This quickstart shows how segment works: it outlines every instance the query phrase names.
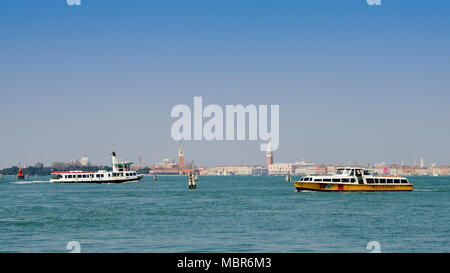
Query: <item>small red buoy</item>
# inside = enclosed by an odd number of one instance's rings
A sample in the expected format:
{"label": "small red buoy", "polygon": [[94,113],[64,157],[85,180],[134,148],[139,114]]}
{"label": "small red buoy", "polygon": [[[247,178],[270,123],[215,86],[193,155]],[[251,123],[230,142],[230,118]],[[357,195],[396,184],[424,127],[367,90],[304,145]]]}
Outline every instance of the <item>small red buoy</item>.
{"label": "small red buoy", "polygon": [[20,179],[24,179],[25,178],[21,169],[19,169],[18,172],[17,178]]}

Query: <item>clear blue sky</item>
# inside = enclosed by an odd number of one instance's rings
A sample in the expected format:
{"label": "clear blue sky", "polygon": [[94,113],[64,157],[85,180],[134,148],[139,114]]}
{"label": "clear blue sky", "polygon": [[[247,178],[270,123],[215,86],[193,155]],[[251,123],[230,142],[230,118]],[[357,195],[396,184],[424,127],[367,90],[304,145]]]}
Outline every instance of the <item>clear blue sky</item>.
{"label": "clear blue sky", "polygon": [[[193,105],[193,96],[203,96],[204,104],[280,104],[280,146],[275,155],[275,162],[287,162],[305,159],[320,163],[329,163],[355,161],[363,163],[412,161],[423,156],[427,163],[450,164],[450,15],[450,1],[404,1],[382,0],[382,6],[368,6],[365,0],[253,1],[178,1],[82,0],[82,6],[68,6],[65,0],[4,0],[0,7],[0,83],[1,101],[0,168],[25,163],[67,161],[86,152],[93,163],[109,164],[112,144],[122,157],[135,161],[141,154],[145,164],[151,164],[167,157],[176,157],[177,143],[171,139],[170,128],[174,119],[170,117],[170,110],[176,104]],[[185,142],[185,158],[202,165],[255,163],[264,164],[266,155],[259,151],[259,142]]]}

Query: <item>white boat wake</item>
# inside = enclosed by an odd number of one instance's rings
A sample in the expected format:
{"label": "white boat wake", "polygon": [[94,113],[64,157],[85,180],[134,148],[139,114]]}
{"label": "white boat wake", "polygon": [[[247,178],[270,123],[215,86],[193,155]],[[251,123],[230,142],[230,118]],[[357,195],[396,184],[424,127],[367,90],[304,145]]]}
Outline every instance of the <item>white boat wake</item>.
{"label": "white boat wake", "polygon": [[10,183],[17,184],[29,184],[44,183],[50,183],[50,181],[15,181],[17,182],[12,182]]}

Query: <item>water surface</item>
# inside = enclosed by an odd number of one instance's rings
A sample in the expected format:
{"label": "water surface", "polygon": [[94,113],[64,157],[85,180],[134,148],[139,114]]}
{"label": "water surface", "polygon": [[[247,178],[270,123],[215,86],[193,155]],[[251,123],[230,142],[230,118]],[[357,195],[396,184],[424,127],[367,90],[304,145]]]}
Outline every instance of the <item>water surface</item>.
{"label": "water surface", "polygon": [[366,246],[369,241],[379,241],[382,252],[450,252],[450,177],[413,177],[408,179],[416,186],[414,192],[371,192],[365,193],[295,192],[292,184],[285,182],[283,177],[200,177],[197,190],[188,190],[187,177],[161,177],[155,182],[152,177],[145,177],[141,183],[113,184],[53,184],[48,182],[49,177],[40,177],[32,181],[18,181],[13,177],[0,178],[0,252],[68,252],[66,246],[69,241],[80,241],[82,252],[367,252]]}

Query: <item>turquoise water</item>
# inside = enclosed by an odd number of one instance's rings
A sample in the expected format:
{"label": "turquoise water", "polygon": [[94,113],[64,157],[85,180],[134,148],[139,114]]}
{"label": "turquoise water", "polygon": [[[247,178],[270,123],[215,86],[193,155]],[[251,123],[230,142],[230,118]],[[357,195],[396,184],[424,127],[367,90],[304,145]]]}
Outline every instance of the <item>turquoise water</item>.
{"label": "turquoise water", "polygon": [[200,177],[197,190],[188,191],[187,177],[159,177],[156,182],[150,177],[145,177],[141,183],[115,184],[48,184],[48,177],[41,177],[32,181],[17,182],[13,177],[0,178],[0,252],[69,252],[66,248],[68,241],[79,241],[82,252],[368,252],[365,247],[369,241],[379,241],[382,252],[450,252],[450,177],[413,177],[409,180],[416,186],[413,192],[330,193],[316,192],[295,192],[292,184],[285,182],[283,177]]}

